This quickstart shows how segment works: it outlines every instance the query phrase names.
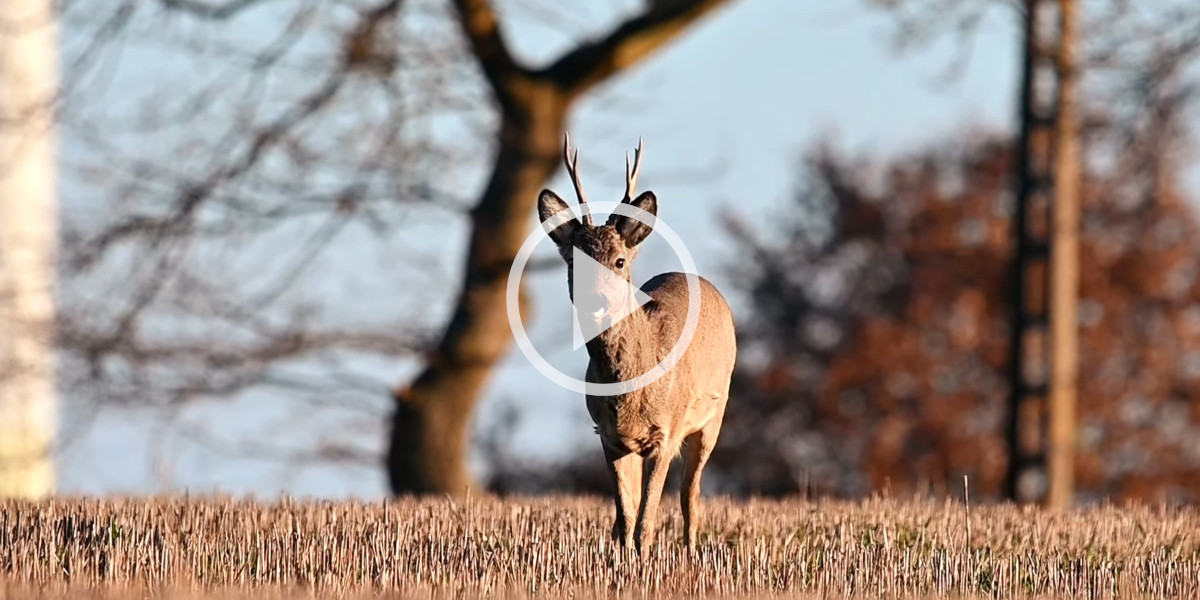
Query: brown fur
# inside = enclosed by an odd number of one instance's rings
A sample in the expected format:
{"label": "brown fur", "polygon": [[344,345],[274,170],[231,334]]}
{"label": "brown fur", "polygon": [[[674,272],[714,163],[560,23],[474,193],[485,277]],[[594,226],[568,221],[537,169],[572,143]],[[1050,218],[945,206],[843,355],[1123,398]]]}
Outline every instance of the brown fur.
{"label": "brown fur", "polygon": [[[732,313],[720,292],[708,281],[700,277],[701,298],[698,326],[691,342],[674,367],[650,385],[618,397],[587,396],[587,406],[602,443],[615,489],[616,520],[611,534],[622,543],[644,549],[653,543],[659,502],[670,462],[686,440],[681,503],[685,523],[684,544],[695,545],[699,508],[700,474],[717,440],[727,401],[730,378],[737,354]],[[657,275],[640,288],[653,299],[587,343],[590,359],[585,380],[590,382],[610,383],[630,380],[648,371],[664,359],[683,331],[688,309],[688,289],[686,275],[674,272]],[[637,247],[650,229],[632,234],[621,228],[621,217],[613,216],[607,224],[599,227],[573,221],[551,233],[569,267],[568,285],[573,289],[572,248],[577,248],[629,281]],[[566,206],[560,198],[546,190],[539,202],[543,221]],[[631,203],[655,214],[658,202],[649,191]],[[622,290],[596,290],[611,303]],[[624,269],[616,266],[622,257],[625,261]]]}

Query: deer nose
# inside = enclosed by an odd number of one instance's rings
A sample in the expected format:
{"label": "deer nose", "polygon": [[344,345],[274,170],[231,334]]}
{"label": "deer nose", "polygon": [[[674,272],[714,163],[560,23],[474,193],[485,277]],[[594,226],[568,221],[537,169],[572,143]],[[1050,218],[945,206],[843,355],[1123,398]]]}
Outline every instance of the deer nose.
{"label": "deer nose", "polygon": [[596,318],[602,316],[607,310],[607,300],[603,295],[592,293],[582,294],[575,300],[575,306],[580,313]]}

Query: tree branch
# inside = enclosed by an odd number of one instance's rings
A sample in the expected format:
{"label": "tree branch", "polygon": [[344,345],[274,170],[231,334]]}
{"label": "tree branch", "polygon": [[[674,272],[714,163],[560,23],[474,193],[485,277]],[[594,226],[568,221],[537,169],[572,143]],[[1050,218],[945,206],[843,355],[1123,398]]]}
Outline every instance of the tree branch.
{"label": "tree branch", "polygon": [[202,0],[159,0],[166,8],[183,11],[199,18],[210,20],[227,20],[240,12],[265,0],[228,0],[223,3],[215,4]]}
{"label": "tree branch", "polygon": [[497,98],[502,104],[507,103],[510,93],[510,77],[514,74],[525,73],[524,69],[513,60],[500,29],[499,20],[489,0],[454,0],[454,4],[459,16],[458,20],[464,35],[470,43],[473,54],[479,63],[486,79]]}
{"label": "tree branch", "polygon": [[633,66],[686,30],[690,25],[726,2],[728,0],[654,0],[643,13],[624,22],[603,39],[580,45],[537,74],[551,80],[574,95],[579,94],[616,73]]}

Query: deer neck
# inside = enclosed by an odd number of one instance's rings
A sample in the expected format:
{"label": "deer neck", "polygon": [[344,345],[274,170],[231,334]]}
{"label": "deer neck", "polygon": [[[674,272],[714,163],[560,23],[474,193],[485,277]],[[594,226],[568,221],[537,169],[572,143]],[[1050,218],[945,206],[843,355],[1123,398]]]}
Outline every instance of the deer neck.
{"label": "deer neck", "polygon": [[660,351],[650,318],[644,308],[633,312],[588,342],[586,346],[590,357],[597,368],[597,373],[608,383],[612,383],[631,380],[649,371],[661,361]]}

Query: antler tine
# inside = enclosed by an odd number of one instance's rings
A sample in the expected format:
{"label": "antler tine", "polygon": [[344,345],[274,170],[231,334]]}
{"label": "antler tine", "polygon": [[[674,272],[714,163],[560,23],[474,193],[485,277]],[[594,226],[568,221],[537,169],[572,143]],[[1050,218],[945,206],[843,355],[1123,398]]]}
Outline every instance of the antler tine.
{"label": "antler tine", "polygon": [[643,148],[643,140],[639,136],[639,143],[634,152],[634,157],[632,166],[627,152],[626,157],[626,176],[627,180],[626,184],[625,201],[627,202],[631,201],[636,190],[637,180],[639,174]]}
{"label": "antler tine", "polygon": [[[572,154],[572,149],[570,143],[569,132],[565,132],[564,139],[564,162],[575,189],[578,200],[581,207],[587,203],[586,197],[578,171],[578,152],[577,148]],[[583,223],[590,226],[594,224],[590,212],[583,213]]]}

